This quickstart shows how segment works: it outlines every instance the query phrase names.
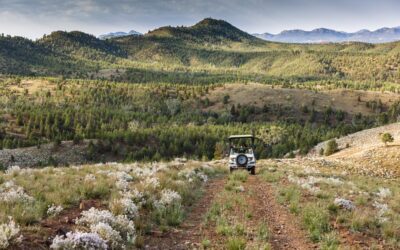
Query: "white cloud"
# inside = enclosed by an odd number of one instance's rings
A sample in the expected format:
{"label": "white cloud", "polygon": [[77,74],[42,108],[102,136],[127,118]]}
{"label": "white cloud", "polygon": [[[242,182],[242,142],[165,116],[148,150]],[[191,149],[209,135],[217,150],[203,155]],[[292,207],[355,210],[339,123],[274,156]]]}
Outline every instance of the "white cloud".
{"label": "white cloud", "polygon": [[196,0],[57,0],[0,0],[0,32],[22,35],[34,38],[54,30],[80,30],[94,34],[98,34],[111,31],[122,30],[127,31],[133,29],[144,32],[157,27],[167,25],[191,25],[205,17],[224,19],[249,32],[278,32],[282,30],[295,28],[310,29],[321,27],[332,28],[347,31],[353,31],[363,28],[375,29],[384,26],[400,26],[400,15],[396,12],[400,7],[400,2],[395,0],[382,0],[378,2],[373,0],[338,0],[334,1],[328,0]]}

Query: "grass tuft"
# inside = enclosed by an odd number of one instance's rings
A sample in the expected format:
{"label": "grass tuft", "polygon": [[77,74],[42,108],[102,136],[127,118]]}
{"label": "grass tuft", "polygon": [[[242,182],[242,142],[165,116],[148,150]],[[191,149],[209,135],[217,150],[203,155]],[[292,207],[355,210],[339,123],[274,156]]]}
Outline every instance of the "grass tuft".
{"label": "grass tuft", "polygon": [[229,250],[244,250],[246,247],[246,243],[245,239],[236,237],[233,237],[229,238],[226,245],[226,249]]}
{"label": "grass tuft", "polygon": [[323,238],[323,234],[330,232],[331,228],[329,221],[329,214],[326,208],[321,206],[317,204],[311,204],[306,206],[305,205],[302,215],[302,220],[304,225],[309,232],[310,233],[310,237],[313,242],[320,242]]}

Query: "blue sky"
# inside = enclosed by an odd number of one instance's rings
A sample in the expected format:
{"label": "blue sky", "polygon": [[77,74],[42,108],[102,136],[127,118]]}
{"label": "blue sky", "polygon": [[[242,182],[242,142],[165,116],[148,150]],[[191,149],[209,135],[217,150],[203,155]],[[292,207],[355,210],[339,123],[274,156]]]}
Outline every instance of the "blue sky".
{"label": "blue sky", "polygon": [[225,20],[250,33],[260,33],[264,32],[277,33],[286,29],[303,29],[310,30],[316,28],[323,27],[346,31],[356,31],[364,28],[373,30],[379,28],[400,26],[400,0],[256,0],[138,0],[81,0],[77,1],[65,0],[0,0],[0,33],[23,36],[30,38],[37,38],[56,30],[79,30],[96,35],[116,31],[128,31],[132,29],[143,32],[165,25],[191,25],[206,17],[211,17]]}

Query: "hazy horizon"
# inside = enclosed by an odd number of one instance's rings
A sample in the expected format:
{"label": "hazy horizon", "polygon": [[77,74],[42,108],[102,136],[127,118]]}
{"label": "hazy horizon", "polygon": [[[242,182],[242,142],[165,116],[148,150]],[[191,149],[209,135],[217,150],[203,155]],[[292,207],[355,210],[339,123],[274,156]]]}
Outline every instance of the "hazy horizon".
{"label": "hazy horizon", "polygon": [[166,0],[162,1],[150,0],[145,1],[135,0],[116,0],[111,3],[105,0],[90,0],[72,1],[50,0],[0,0],[0,33],[25,37],[35,39],[56,30],[64,30],[68,31],[77,30],[96,35],[112,32],[134,30],[144,33],[155,28],[168,25],[175,26],[190,26],[207,17],[225,20],[237,27],[249,33],[270,33],[275,34],[285,30],[297,29],[310,30],[322,27],[347,32],[355,32],[362,29],[375,30],[384,27],[400,27],[400,16],[397,11],[400,7],[400,2],[393,0],[385,0],[378,2],[370,0],[363,1],[357,0],[353,1],[339,0],[334,2],[325,0],[286,0],[274,1],[250,0],[245,3],[239,0],[204,0],[200,2],[191,0]]}

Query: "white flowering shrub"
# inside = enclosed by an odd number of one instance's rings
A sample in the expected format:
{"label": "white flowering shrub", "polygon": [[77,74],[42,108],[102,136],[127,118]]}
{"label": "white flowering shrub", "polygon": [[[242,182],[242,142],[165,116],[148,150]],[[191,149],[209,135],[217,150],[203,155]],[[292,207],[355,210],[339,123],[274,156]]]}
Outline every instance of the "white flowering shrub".
{"label": "white flowering shrub", "polygon": [[203,173],[198,173],[197,175],[199,179],[203,182],[207,182],[208,180],[208,176]]}
{"label": "white flowering shrub", "polygon": [[114,249],[119,249],[124,248],[123,240],[119,232],[115,230],[108,224],[101,222],[100,223],[93,225],[89,226],[92,233],[96,233],[97,234],[103,239]]}
{"label": "white flowering shrub", "polygon": [[[190,183],[197,179],[198,179],[203,182],[207,182],[208,181],[208,177],[203,171],[202,173],[202,169],[185,169],[181,171],[180,171],[178,175],[180,177],[185,179]],[[204,168],[203,166],[202,168]]]}
{"label": "white flowering shrub", "polygon": [[87,174],[84,179],[85,182],[92,182],[96,181],[96,176],[92,174]]}
{"label": "white flowering shrub", "polygon": [[181,202],[181,196],[175,191],[169,189],[165,189],[163,190],[162,190],[160,199],[155,201],[155,203],[154,204],[156,208],[160,209],[168,207]]}
{"label": "white flowering shrub", "polygon": [[146,188],[151,189],[155,189],[159,187],[160,185],[160,183],[157,177],[148,177],[142,181],[143,186]]}
{"label": "white flowering shrub", "polygon": [[155,200],[153,204],[155,208],[154,213],[154,217],[157,223],[161,225],[167,224],[165,225],[175,226],[180,224],[183,219],[183,212],[181,202],[182,198],[178,193],[172,190],[168,189],[164,189],[161,193],[159,200]]}
{"label": "white flowering shrub", "polygon": [[307,179],[303,178],[300,178],[290,175],[288,177],[289,182],[299,185],[300,187],[309,191],[312,193],[316,194],[316,193],[320,192],[320,188],[315,186],[314,187],[315,183],[314,180]]}
{"label": "white flowering shrub", "polygon": [[22,241],[22,236],[20,236],[20,229],[18,225],[16,224],[12,218],[9,218],[9,222],[8,223],[0,224],[0,249],[6,249],[12,244],[16,244]]}
{"label": "white flowering shrub", "polygon": [[371,205],[378,210],[377,215],[380,222],[385,222],[389,219],[384,215],[389,211],[389,207],[388,204],[381,203],[376,201],[373,201],[375,202]]}
{"label": "white flowering shrub", "polygon": [[86,226],[90,228],[91,226],[96,225],[100,223],[104,223],[109,225],[115,230],[119,232],[121,237],[126,240],[134,242],[136,235],[135,227],[133,222],[126,215],[122,215],[114,216],[110,211],[106,210],[99,210],[95,208],[92,208],[86,211],[83,211],[80,218],[76,220],[76,224]]}
{"label": "white flowering shrub", "polygon": [[118,179],[115,184],[115,185],[118,190],[122,190],[123,191],[128,189],[129,187],[129,182],[125,181],[127,180],[122,179]]}
{"label": "white flowering shrub", "polygon": [[115,221],[115,217],[110,211],[106,210],[99,210],[93,207],[88,210],[84,211],[81,213],[81,217],[76,220],[76,224],[88,226],[100,223],[101,222],[109,224],[111,224]]}
{"label": "white flowering shrub", "polygon": [[321,190],[320,189],[316,184],[323,183],[333,186],[339,186],[344,184],[344,182],[339,179],[334,177],[330,177],[326,178],[320,177],[309,176],[306,178],[300,178],[289,174],[288,178],[289,182],[294,183],[305,189],[309,190],[312,193],[317,193]]}
{"label": "white flowering shrub", "polygon": [[192,179],[196,176],[196,172],[194,170],[190,169],[184,169],[179,172],[178,176],[187,180]]}
{"label": "white flowering shrub", "polygon": [[54,205],[49,206],[47,210],[47,215],[50,216],[55,216],[59,214],[63,211],[63,207],[61,206],[57,206],[53,204]]}
{"label": "white flowering shrub", "polygon": [[18,186],[12,181],[7,181],[0,186],[0,202],[10,203],[29,202],[33,202],[34,198],[25,193],[24,189],[22,187]]}
{"label": "white flowering shrub", "polygon": [[21,168],[18,166],[11,166],[7,168],[6,173],[8,175],[16,175],[20,173],[21,172]]}
{"label": "white flowering shrub", "polygon": [[96,233],[87,233],[77,231],[79,232],[70,232],[65,235],[67,236],[56,236],[53,241],[50,247],[52,249],[62,250],[79,249],[86,249],[99,250],[108,249],[107,241],[103,239]]}
{"label": "white flowering shrub", "polygon": [[334,177],[330,177],[328,178],[320,178],[319,182],[321,182],[335,186],[340,186],[344,184],[340,179]]}
{"label": "white flowering shrub", "polygon": [[145,177],[149,177],[155,175],[155,169],[149,168],[137,168],[133,169],[132,173],[137,177],[141,178]]}
{"label": "white flowering shrub", "polygon": [[350,211],[355,209],[355,206],[352,201],[346,199],[340,198],[335,198],[334,203],[337,206],[347,210],[351,210]]}
{"label": "white flowering shrub", "polygon": [[139,191],[135,188],[133,188],[128,191],[121,192],[119,193],[123,199],[124,198],[131,199],[138,207],[142,206],[146,201],[144,193]]}
{"label": "white flowering shrub", "polygon": [[135,242],[136,236],[136,231],[134,223],[125,215],[120,215],[115,217],[115,221],[113,225],[111,226],[117,230],[127,243],[132,244]]}
{"label": "white flowering shrub", "polygon": [[113,177],[118,180],[124,180],[128,182],[133,181],[133,177],[127,173],[123,171],[119,171],[115,172],[111,172],[107,175],[110,177]]}
{"label": "white flowering shrub", "polygon": [[379,198],[384,199],[392,196],[392,191],[391,193],[390,189],[386,188],[381,188],[383,187],[379,188],[378,192],[376,193]]}
{"label": "white flowering shrub", "polygon": [[130,198],[126,197],[122,197],[121,199],[115,199],[110,203],[110,207],[112,211],[119,211],[119,213],[128,216],[128,218],[132,219],[138,216],[138,208],[134,202]]}
{"label": "white flowering shrub", "polygon": [[[112,171],[110,170],[97,170],[96,173],[98,175],[103,175],[112,176]],[[98,165],[97,163],[96,165]]]}

